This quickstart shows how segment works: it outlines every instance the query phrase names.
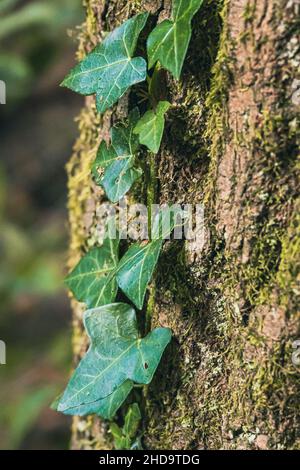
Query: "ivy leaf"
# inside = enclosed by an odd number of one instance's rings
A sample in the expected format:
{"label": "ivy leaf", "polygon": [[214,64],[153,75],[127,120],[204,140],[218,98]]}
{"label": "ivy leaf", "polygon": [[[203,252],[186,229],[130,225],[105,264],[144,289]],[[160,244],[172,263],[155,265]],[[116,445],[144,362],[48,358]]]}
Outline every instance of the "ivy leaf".
{"label": "ivy leaf", "polygon": [[89,307],[97,307],[114,301],[117,293],[117,285],[115,277],[115,270],[118,263],[118,255],[119,239],[113,239],[111,233],[105,238],[102,246],[94,248],[87,253],[79,262],[72,272],[66,277],[65,282],[74,295],[77,300],[85,303]]}
{"label": "ivy leaf", "polygon": [[84,322],[86,330],[91,340],[90,348],[75,371],[58,405],[58,411],[65,412],[71,408],[88,405],[110,395],[128,379],[141,384],[150,384],[165,348],[171,339],[171,331],[167,328],[158,328],[151,332],[144,339],[139,338],[135,310],[123,303],[115,303],[87,311],[84,316]]}
{"label": "ivy leaf", "polygon": [[[85,405],[81,405],[76,407],[70,408],[64,411],[64,414],[68,415],[77,416],[83,416],[96,414],[104,419],[111,420],[115,415],[117,411],[122,405],[126,399],[133,388],[133,382],[127,379],[121,386],[116,389],[113,393],[106,397],[91,403]],[[60,401],[62,397],[62,394],[51,406],[52,409],[57,410]]]}
{"label": "ivy leaf", "polygon": [[[157,214],[153,223],[152,232],[152,240],[145,245],[137,243],[132,245],[120,261],[117,270],[117,281],[119,286],[126,295],[136,306],[140,310],[142,309],[147,287],[153,274],[155,268],[163,245],[163,241],[173,230],[177,222],[177,214],[183,215],[183,211],[179,208],[173,209],[167,206]],[[183,225],[181,220],[180,225]]]}
{"label": "ivy leaf", "polygon": [[106,39],[100,44],[77,65],[71,71],[61,84],[74,91],[84,95],[90,95],[96,93],[97,108],[100,113],[104,112],[121,98],[129,87],[146,79],[146,72],[147,66],[145,60],[141,57],[133,57],[136,47],[138,38],[147,21],[148,13],[142,13],[128,20],[106,37]]}
{"label": "ivy leaf", "polygon": [[111,423],[110,428],[110,432],[112,435],[114,439],[114,444],[115,450],[126,450],[130,449],[130,440],[128,437],[124,436],[121,428],[115,423]]}
{"label": "ivy leaf", "polygon": [[123,428],[121,428],[115,423],[110,424],[110,431],[114,438],[114,445],[116,450],[129,450],[133,448],[131,446],[140,447],[139,443],[132,442],[137,434],[139,426],[141,419],[141,415],[139,407],[137,403],[132,403],[134,404],[130,405],[125,417],[125,422]]}
{"label": "ivy leaf", "polygon": [[111,146],[107,147],[105,142],[101,143],[94,163],[92,167],[92,172],[97,184],[103,186],[108,198],[113,202],[118,202],[127,192],[136,180],[141,176],[142,172],[140,168],[134,168],[136,153],[139,146],[138,138],[133,134],[133,130],[140,116],[137,107],[129,114],[129,121],[127,125],[123,124],[112,128],[111,133]]}
{"label": "ivy leaf", "polygon": [[139,139],[140,143],[148,147],[150,151],[154,153],[158,153],[163,135],[165,122],[164,117],[170,106],[171,106],[169,102],[165,101],[160,101],[155,111],[151,110],[145,113],[139,121],[134,129],[134,133],[139,134]]}
{"label": "ivy leaf", "polygon": [[123,433],[131,439],[135,437],[137,433],[141,419],[141,413],[139,407],[137,403],[133,403],[129,408],[127,412],[125,417],[125,421],[123,431]]}
{"label": "ivy leaf", "polygon": [[137,244],[132,245],[123,257],[120,262],[117,269],[117,281],[119,286],[126,295],[136,306],[140,310],[142,309],[147,287],[153,274],[155,268],[164,242],[160,239],[150,242],[143,246],[137,243]]}
{"label": "ivy leaf", "polygon": [[173,0],[172,20],[167,19],[161,22],[151,33],[148,38],[147,47],[149,62],[149,68],[152,68],[158,60],[161,65],[172,73],[176,79],[180,78],[183,65],[191,37],[191,21],[193,17],[202,5],[203,0]]}

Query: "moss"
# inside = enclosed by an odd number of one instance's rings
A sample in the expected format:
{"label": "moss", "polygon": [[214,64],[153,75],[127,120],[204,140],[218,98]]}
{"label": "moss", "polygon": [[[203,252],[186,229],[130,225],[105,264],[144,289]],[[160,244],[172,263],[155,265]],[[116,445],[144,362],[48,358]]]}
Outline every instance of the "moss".
{"label": "moss", "polygon": [[212,77],[210,89],[206,99],[206,106],[209,111],[205,132],[205,137],[208,143],[209,147],[210,162],[208,171],[205,180],[205,194],[204,201],[207,206],[214,199],[213,195],[214,191],[214,182],[216,178],[216,172],[219,158],[223,153],[228,136],[229,130],[227,110],[228,93],[233,79],[230,67],[230,54],[231,44],[227,24],[227,20],[229,1],[227,0],[223,4],[220,13],[222,20],[223,27],[220,39],[217,56],[214,64],[212,68]]}
{"label": "moss", "polygon": [[[296,136],[289,132],[289,124],[283,107],[282,114],[273,114],[268,110],[261,110],[264,118],[261,128],[256,131],[254,146],[259,150],[261,157],[260,166],[265,182],[263,192],[259,189],[259,198],[263,201],[264,209],[259,218],[255,223],[255,229],[251,243],[251,257],[246,266],[235,263],[235,277],[239,278],[244,287],[244,292],[247,300],[251,306],[263,304],[268,302],[274,286],[278,281],[278,271],[283,258],[287,257],[286,236],[289,223],[296,224],[295,220],[291,221],[283,216],[284,212],[295,205],[298,191],[294,185],[295,177],[299,172],[299,162],[295,142]],[[282,135],[287,135],[287,140],[281,141]],[[251,209],[251,201],[246,201],[246,205]],[[285,246],[283,254],[283,243]]]}
{"label": "moss", "polygon": [[299,297],[299,280],[300,272],[299,274],[300,258],[300,228],[299,201],[298,201],[293,212],[289,226],[282,240],[282,249],[280,262],[276,277],[276,283],[280,290],[280,303],[286,306],[292,301],[293,303],[292,307],[293,309],[297,308]]}

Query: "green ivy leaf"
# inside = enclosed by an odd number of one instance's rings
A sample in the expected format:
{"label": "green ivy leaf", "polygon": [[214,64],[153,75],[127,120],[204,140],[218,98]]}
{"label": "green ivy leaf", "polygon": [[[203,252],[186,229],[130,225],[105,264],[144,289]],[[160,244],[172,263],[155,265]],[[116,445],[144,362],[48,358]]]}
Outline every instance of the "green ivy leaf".
{"label": "green ivy leaf", "polygon": [[140,116],[137,107],[129,114],[129,121],[127,125],[123,124],[112,128],[111,133],[111,145],[108,149],[105,142],[101,143],[94,163],[92,167],[92,172],[94,176],[96,183],[103,186],[108,198],[113,202],[118,202],[127,192],[136,180],[141,176],[142,172],[140,168],[134,168],[136,153],[139,146],[138,138],[133,134],[133,130]]}
{"label": "green ivy leaf", "polygon": [[180,78],[183,65],[191,37],[191,21],[193,17],[202,5],[203,0],[173,0],[172,20],[164,20],[156,27],[148,37],[147,46],[149,65],[150,69],[158,60],[161,65],[172,73],[176,79]]}
{"label": "green ivy leaf", "polygon": [[131,246],[120,261],[117,272],[117,281],[119,286],[126,295],[136,306],[140,310],[142,309],[147,287],[153,274],[155,268],[164,242],[160,239],[152,242],[148,242],[144,247],[138,243]]}
{"label": "green ivy leaf", "polygon": [[114,444],[115,450],[128,450],[130,447],[130,439],[123,435],[122,429],[115,423],[111,423],[110,427],[110,431],[114,439]]}
{"label": "green ivy leaf", "polygon": [[161,101],[157,106],[156,110],[150,110],[144,114],[137,124],[134,129],[134,133],[139,134],[139,139],[140,143],[148,147],[150,151],[154,153],[158,153],[160,146],[164,130],[165,123],[164,116],[167,111],[171,105],[166,101]]}
{"label": "green ivy leaf", "polygon": [[[183,211],[179,208],[174,210],[170,207],[166,207],[159,212],[155,218],[152,229],[152,240],[144,245],[137,243],[132,245],[120,261],[117,270],[117,281],[119,286],[126,295],[135,305],[140,310],[142,309],[147,288],[155,268],[162,248],[164,239],[173,231],[177,223],[177,214],[183,215]],[[178,224],[182,227],[182,221]]]}
{"label": "green ivy leaf", "polygon": [[158,328],[151,332],[144,339],[139,338],[135,311],[128,305],[121,303],[115,303],[87,311],[84,316],[84,322],[86,330],[91,340],[90,348],[75,371],[58,405],[58,411],[65,412],[71,408],[87,405],[110,395],[128,379],[141,384],[150,384],[165,348],[171,339],[171,331],[166,328]]}
{"label": "green ivy leaf", "polygon": [[136,47],[138,38],[147,21],[148,13],[142,13],[128,20],[106,37],[104,41],[100,44],[77,65],[71,71],[61,84],[83,95],[90,95],[96,93],[97,110],[102,113],[114,104],[126,92],[129,87],[146,79],[146,72],[147,66],[145,60],[141,57],[133,57]]}
{"label": "green ivy leaf", "polygon": [[[70,408],[64,411],[64,414],[68,415],[77,416],[83,416],[96,414],[97,415],[104,419],[111,420],[115,415],[117,411],[122,405],[126,399],[133,388],[133,381],[127,380],[119,387],[109,396],[88,404]],[[57,410],[60,401],[62,397],[62,395],[52,404],[51,408]]]}
{"label": "green ivy leaf", "polygon": [[139,407],[137,403],[133,403],[129,408],[127,412],[125,417],[125,421],[123,431],[124,435],[129,437],[131,439],[135,437],[138,430],[141,419],[141,413]]}
{"label": "green ivy leaf", "polygon": [[139,407],[137,403],[133,403],[135,404],[130,405],[126,414],[125,418],[125,422],[123,428],[121,428],[115,423],[111,423],[110,427],[110,431],[114,438],[114,445],[116,450],[128,450],[132,449],[132,446],[140,448],[139,442],[133,442],[134,439],[138,431],[141,419],[141,415]]}
{"label": "green ivy leaf", "polygon": [[74,295],[77,300],[85,303],[89,307],[96,307],[114,302],[117,292],[117,285],[115,277],[115,269],[118,263],[118,255],[119,239],[112,239],[110,232],[105,239],[102,246],[94,248],[87,253],[80,261],[71,273],[66,277],[65,282]]}

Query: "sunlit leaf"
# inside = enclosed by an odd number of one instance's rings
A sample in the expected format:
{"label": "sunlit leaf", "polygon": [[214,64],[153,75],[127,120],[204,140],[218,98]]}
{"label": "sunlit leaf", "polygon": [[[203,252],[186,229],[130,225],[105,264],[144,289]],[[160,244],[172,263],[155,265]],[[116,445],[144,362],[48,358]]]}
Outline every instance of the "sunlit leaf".
{"label": "sunlit leaf", "polygon": [[70,73],[61,84],[83,95],[90,95],[96,93],[97,108],[99,112],[104,112],[115,103],[127,90],[131,86],[146,79],[146,72],[147,66],[145,60],[141,57],[133,57],[136,47],[138,38],[141,32],[144,27],[148,17],[148,13],[142,13],[131,18],[125,22],[106,37],[104,41],[100,44],[90,53],[76,66],[72,69]]}
{"label": "sunlit leaf", "polygon": [[158,60],[161,65],[172,73],[176,79],[180,78],[183,65],[191,37],[191,21],[193,17],[202,5],[203,0],[173,0],[172,20],[167,19],[161,22],[152,32],[148,37],[147,46],[150,69]]}
{"label": "sunlit leaf", "polygon": [[126,414],[125,418],[125,422],[123,430],[124,434],[130,438],[134,438],[138,430],[141,419],[141,413],[139,407],[137,403],[133,403],[129,408]]}
{"label": "sunlit leaf", "polygon": [[129,121],[127,125],[123,124],[113,127],[111,131],[111,144],[108,148],[105,142],[101,143],[94,163],[92,167],[92,173],[97,184],[103,186],[108,198],[113,202],[118,202],[128,191],[136,180],[140,177],[142,173],[141,169],[134,166],[137,152],[139,145],[139,141],[137,136],[133,134],[133,130],[139,118],[139,112],[136,107],[129,115]]}
{"label": "sunlit leaf", "polygon": [[111,423],[110,427],[110,431],[114,439],[114,445],[116,450],[130,450],[134,445],[134,448],[139,448],[141,447],[139,442],[134,442],[140,424],[141,418],[141,413],[139,407],[137,403],[133,403],[129,407],[125,417],[125,422],[123,428],[121,428],[115,423]]}
{"label": "sunlit leaf", "polygon": [[122,428],[115,423],[111,423],[110,428],[110,432],[112,435],[114,439],[114,446],[115,450],[121,450],[128,449],[130,446],[130,441],[127,437],[123,435]]}
{"label": "sunlit leaf", "polygon": [[156,110],[150,110],[144,114],[138,122],[134,129],[134,133],[139,134],[139,139],[140,143],[148,147],[153,153],[157,153],[159,150],[164,130],[165,121],[164,116],[170,107],[170,103],[165,101],[161,101],[157,106]]}
{"label": "sunlit leaf", "polygon": [[84,316],[85,327],[91,341],[90,348],[75,371],[58,405],[58,411],[65,412],[71,408],[88,405],[110,395],[128,379],[141,384],[150,384],[159,363],[164,350],[171,338],[171,331],[166,328],[157,328],[142,339],[139,337],[135,311],[128,305],[121,303],[115,303],[87,311]]}

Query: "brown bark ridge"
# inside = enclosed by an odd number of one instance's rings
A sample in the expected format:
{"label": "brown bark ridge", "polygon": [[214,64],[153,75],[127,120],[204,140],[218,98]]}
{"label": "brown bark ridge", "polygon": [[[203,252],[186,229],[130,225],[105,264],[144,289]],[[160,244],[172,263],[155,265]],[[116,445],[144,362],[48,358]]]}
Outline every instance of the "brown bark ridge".
{"label": "brown bark ridge", "polygon": [[[299,424],[297,420],[297,393],[299,389],[299,368],[292,364],[293,341],[299,338],[299,171],[297,114],[299,110],[299,63],[297,31],[300,5],[298,0],[205,0],[203,7],[193,20],[193,34],[181,81],[176,83],[166,74],[168,98],[174,106],[169,114],[161,151],[155,160],[158,202],[205,203],[206,233],[204,246],[198,249],[183,242],[167,242],[149,291],[146,309],[153,327],[160,325],[172,328],[174,337],[152,384],[144,390],[141,402],[143,418],[141,429],[144,448],[156,449],[284,449],[299,448]],[[78,119],[79,136],[67,169],[69,179],[70,269],[86,250],[97,243],[97,209],[105,199],[103,192],[91,181],[90,168],[101,138],[108,139],[110,126],[120,117],[124,117],[137,100],[137,92],[135,88],[103,117],[96,114],[93,96],[86,99],[86,105]],[[94,47],[105,34],[130,16],[144,10],[151,12],[152,25],[170,14],[171,1],[83,0],[88,15],[79,35],[79,58]],[[72,449],[105,449],[113,447],[108,424],[93,417],[73,419]],[[74,311],[73,328],[74,366],[86,349],[87,341],[82,329],[83,306],[72,300]],[[148,186],[144,181],[133,192],[137,202],[144,202]]]}

